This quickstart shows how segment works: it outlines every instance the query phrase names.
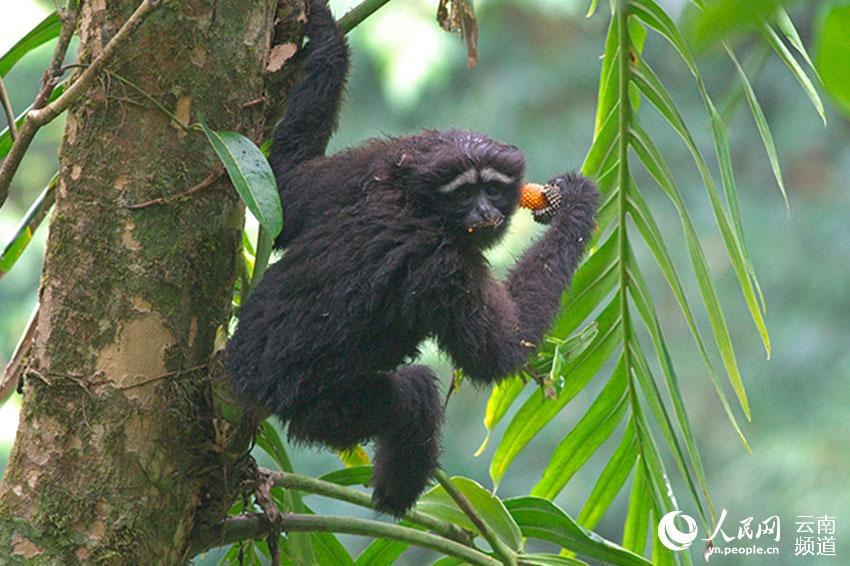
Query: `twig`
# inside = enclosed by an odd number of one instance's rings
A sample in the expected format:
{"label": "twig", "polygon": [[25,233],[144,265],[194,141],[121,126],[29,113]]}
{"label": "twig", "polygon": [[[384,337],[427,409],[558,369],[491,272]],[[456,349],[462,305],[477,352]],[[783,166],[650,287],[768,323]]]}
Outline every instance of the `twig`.
{"label": "twig", "polygon": [[39,305],[37,303],[19,340],[14,352],[4,370],[0,383],[0,406],[4,403],[19,386],[20,380],[25,368],[24,360],[29,352],[38,324]]}
{"label": "twig", "polygon": [[366,0],[349,11],[341,18],[337,22],[339,27],[343,34],[346,34],[383,6],[389,2],[389,0]]}
{"label": "twig", "polygon": [[13,108],[1,76],[0,78],[0,103],[2,103],[9,129],[11,137],[13,141],[17,138],[17,130],[14,112]]}
{"label": "twig", "polygon": [[223,167],[217,166],[215,171],[209,175],[199,183],[186,191],[172,195],[152,199],[139,203],[127,205],[127,208],[132,210],[144,208],[151,206],[169,203],[186,197],[210,188],[224,173]]}
{"label": "twig", "polygon": [[62,66],[76,27],[79,11],[79,5],[72,8],[70,7],[66,10],[57,10],[62,26],[50,63],[42,76],[40,89],[32,105],[33,109],[42,108],[49,100],[50,95],[64,72]]}
{"label": "twig", "polygon": [[[133,32],[143,21],[148,14],[159,5],[161,0],[144,0],[106,45],[103,50],[81,74],[78,79],[68,86],[62,94],[52,102],[42,107],[37,107],[35,102],[33,109],[27,115],[18,133],[19,134],[0,170],[0,207],[5,202],[11,181],[36,133],[40,128],[54,119],[67,109],[87,92],[95,80],[118,52]],[[70,25],[65,21],[62,34]],[[57,71],[61,66],[61,62],[56,67]],[[44,97],[46,101],[49,94]]]}
{"label": "twig", "polygon": [[499,566],[499,561],[477,550],[449,539],[408,527],[372,520],[338,516],[324,516],[286,513],[281,515],[280,519],[273,524],[264,514],[249,514],[230,517],[196,536],[190,551],[192,556],[214,547],[228,544],[243,540],[261,538],[274,529],[279,529],[286,532],[332,532],[392,539],[432,550],[461,559],[470,564],[485,566]]}
{"label": "twig", "polygon": [[443,470],[438,469],[435,474],[435,478],[472,522],[500,558],[503,564],[513,566],[517,566],[517,559],[516,555],[498,536],[483,519],[466,497],[454,484],[448,476]]}
{"label": "twig", "polygon": [[208,367],[208,363],[199,365],[179,370],[170,371],[150,378],[145,379],[136,383],[116,387],[117,390],[122,390],[122,391],[140,387],[168,378],[197,371]]}
{"label": "twig", "polygon": [[173,121],[183,130],[187,132],[193,131],[193,128],[179,119],[169,110],[152,96],[145,91],[140,87],[131,81],[114,72],[106,71],[108,75],[117,79],[124,84],[130,87],[153,104]]}
{"label": "twig", "polygon": [[[372,508],[371,498],[365,493],[326,481],[298,474],[283,472],[271,472],[270,477],[275,486],[320,495],[367,508]],[[470,545],[472,538],[468,532],[456,525],[441,520],[427,514],[416,511],[409,511],[403,518],[409,521],[425,527],[440,535],[466,545]]]}

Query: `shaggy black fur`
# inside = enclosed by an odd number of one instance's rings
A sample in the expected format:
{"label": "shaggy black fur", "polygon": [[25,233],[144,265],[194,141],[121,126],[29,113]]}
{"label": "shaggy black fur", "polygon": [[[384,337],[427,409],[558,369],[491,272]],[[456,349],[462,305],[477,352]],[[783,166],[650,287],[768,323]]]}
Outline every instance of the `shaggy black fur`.
{"label": "shaggy black fur", "polygon": [[[503,284],[492,277],[481,251],[499,240],[517,206],[525,160],[520,150],[470,131],[428,131],[407,138],[376,140],[329,157],[322,157],[335,124],[348,66],[348,48],[323,0],[312,0],[304,58],[307,77],[292,91],[288,113],[276,130],[271,157],[285,210],[285,227],[275,245],[287,248],[281,260],[271,267],[243,307],[240,324],[228,347],[227,357],[234,393],[248,406],[269,409],[288,425],[291,438],[341,449],[375,438],[374,501],[378,509],[398,516],[412,506],[437,467],[442,409],[434,373],[425,366],[403,366],[426,337],[433,335],[470,379],[487,384],[514,373],[523,365],[555,315],[561,295],[579,261],[594,224],[598,193],[588,180],[570,173],[551,180],[562,189],[564,202],[546,235],[525,253]],[[447,188],[460,174],[474,180]]]}

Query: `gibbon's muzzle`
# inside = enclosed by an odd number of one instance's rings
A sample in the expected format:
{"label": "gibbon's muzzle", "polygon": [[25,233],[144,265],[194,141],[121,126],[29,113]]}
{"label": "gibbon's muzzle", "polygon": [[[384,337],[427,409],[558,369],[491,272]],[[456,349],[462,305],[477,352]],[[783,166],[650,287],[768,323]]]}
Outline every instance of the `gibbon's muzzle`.
{"label": "gibbon's muzzle", "polygon": [[505,218],[501,211],[494,207],[488,202],[482,202],[468,215],[466,223],[467,232],[470,234],[483,229],[490,229],[498,227],[504,222]]}
{"label": "gibbon's muzzle", "polygon": [[467,232],[471,234],[484,229],[493,229],[501,225],[504,221],[504,216],[497,211],[495,214],[491,214],[481,218],[480,220],[473,222],[467,224]]}

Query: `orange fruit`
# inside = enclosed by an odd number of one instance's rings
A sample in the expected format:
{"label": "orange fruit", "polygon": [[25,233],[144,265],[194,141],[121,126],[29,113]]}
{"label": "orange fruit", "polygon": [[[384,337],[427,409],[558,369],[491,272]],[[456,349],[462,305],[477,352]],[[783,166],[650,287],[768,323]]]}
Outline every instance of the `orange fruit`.
{"label": "orange fruit", "polygon": [[543,186],[535,183],[527,183],[521,187],[520,194],[520,202],[519,206],[531,210],[539,210],[547,207],[549,204],[548,200],[543,192]]}

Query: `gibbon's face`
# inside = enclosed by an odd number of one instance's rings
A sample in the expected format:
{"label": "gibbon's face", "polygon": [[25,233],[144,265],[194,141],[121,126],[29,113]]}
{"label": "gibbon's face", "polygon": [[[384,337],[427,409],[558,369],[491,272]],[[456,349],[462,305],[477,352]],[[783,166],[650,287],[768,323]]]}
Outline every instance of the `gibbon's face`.
{"label": "gibbon's face", "polygon": [[395,163],[395,181],[402,190],[414,198],[420,214],[438,217],[444,227],[459,240],[479,249],[484,249],[493,245],[504,235],[509,219],[519,204],[519,189],[525,169],[525,158],[521,151],[514,146],[496,141],[482,134],[467,130],[450,129],[446,130],[427,130],[406,140]]}
{"label": "gibbon's face", "polygon": [[486,164],[482,167],[472,166],[456,175],[438,187],[435,203],[451,229],[480,249],[484,249],[496,244],[506,231],[508,220],[515,210],[519,199],[519,178],[515,175],[510,175]]}

